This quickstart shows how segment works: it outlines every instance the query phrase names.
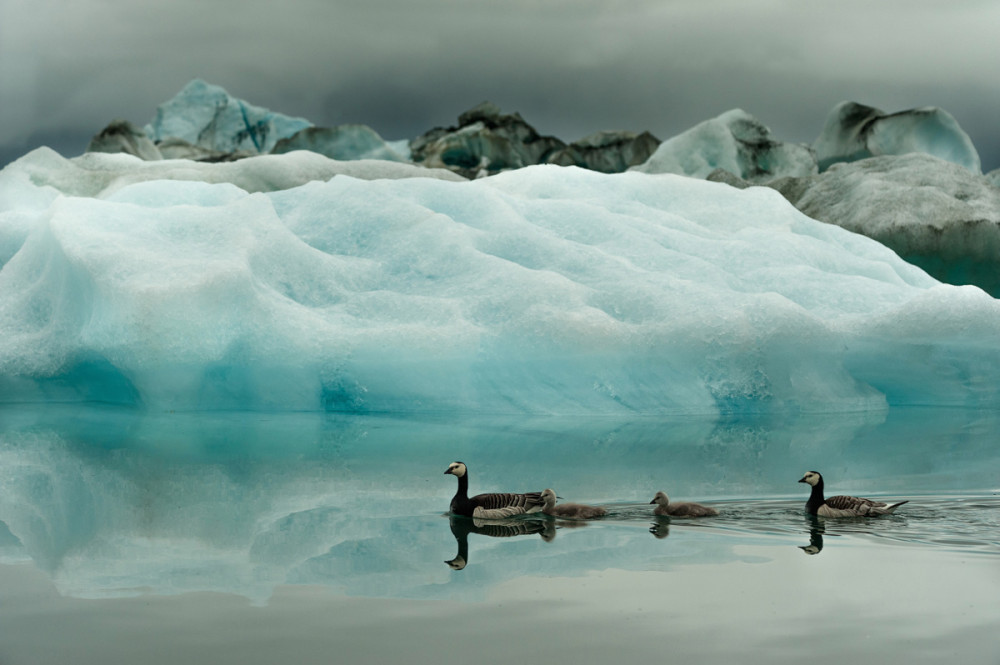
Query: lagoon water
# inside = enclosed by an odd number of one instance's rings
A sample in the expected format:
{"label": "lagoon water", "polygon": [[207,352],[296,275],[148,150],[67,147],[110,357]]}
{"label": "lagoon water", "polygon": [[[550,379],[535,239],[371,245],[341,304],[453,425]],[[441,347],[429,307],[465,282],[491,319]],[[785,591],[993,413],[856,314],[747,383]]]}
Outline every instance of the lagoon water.
{"label": "lagoon water", "polygon": [[[1000,303],[977,287],[943,285],[875,241],[805,216],[772,188],[740,188],[668,174],[604,174],[573,167],[533,166],[467,182],[452,173],[375,160],[340,162],[304,151],[213,164],[91,153],[70,160],[42,147],[0,171],[0,665],[159,663],[744,663],[1000,663],[995,630],[1000,623],[1000,469],[995,436],[1000,419]],[[455,459],[469,464],[473,492],[554,489],[567,500],[606,505],[608,517],[586,524],[532,518],[484,525],[445,516],[456,482],[442,471]],[[910,500],[897,514],[873,520],[826,521],[806,519],[801,474],[821,470],[830,492]],[[649,501],[657,491],[719,506],[721,516],[694,521],[655,519]],[[402,417],[401,413],[522,415]],[[959,255],[969,237],[955,233]]]}
{"label": "lagoon water", "polygon": [[[390,417],[247,413],[157,414],[90,407],[19,407],[0,410],[0,664],[69,663],[567,663],[656,662],[715,663],[1000,663],[1000,488],[995,438],[1000,413],[964,410],[894,409],[886,413],[782,418],[616,420],[576,418],[395,419]],[[455,486],[443,470],[456,458],[470,465],[471,491],[554,489],[567,500],[606,505],[608,518],[587,523],[528,519],[505,525],[485,525],[444,515]],[[911,500],[890,518],[820,521],[804,515],[805,488],[795,482],[809,468],[824,472],[829,492]],[[658,490],[719,506],[720,517],[691,520],[653,518],[649,499]]]}

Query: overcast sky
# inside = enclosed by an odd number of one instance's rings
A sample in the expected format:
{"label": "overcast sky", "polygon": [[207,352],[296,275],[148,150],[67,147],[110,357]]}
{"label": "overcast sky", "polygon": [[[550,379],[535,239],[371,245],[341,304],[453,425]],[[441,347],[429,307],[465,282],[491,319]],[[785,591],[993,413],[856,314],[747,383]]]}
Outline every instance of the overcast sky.
{"label": "overcast sky", "polygon": [[890,111],[936,105],[952,113],[977,146],[985,171],[1000,167],[1000,38],[1000,3],[995,0],[839,0],[833,3],[802,0],[282,0],[0,0],[0,165],[39,145],[48,145],[71,157],[85,150],[89,138],[117,117],[142,125],[152,120],[157,105],[175,95],[191,78],[200,77],[253,104],[329,126],[351,122],[368,124],[389,140],[415,137],[435,126],[453,125],[461,112],[488,98],[507,112],[517,111],[541,132],[569,141],[606,129],[648,130],[664,140],[731,108],[741,107],[769,126],[778,140],[812,143],[834,104],[849,99]]}

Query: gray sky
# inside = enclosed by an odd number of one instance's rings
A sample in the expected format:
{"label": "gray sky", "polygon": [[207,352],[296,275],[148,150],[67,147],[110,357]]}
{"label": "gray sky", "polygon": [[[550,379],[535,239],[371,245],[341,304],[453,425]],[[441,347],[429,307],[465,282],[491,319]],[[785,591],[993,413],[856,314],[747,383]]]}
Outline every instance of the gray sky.
{"label": "gray sky", "polygon": [[822,127],[827,113],[839,101],[854,100],[891,112],[921,106],[938,106],[952,113],[976,145],[986,171],[1000,167],[1000,41],[1000,4],[994,0],[839,0],[831,3],[806,0],[317,0],[72,0],[0,0],[0,165],[42,144],[71,156],[83,151],[90,137],[116,117],[142,125],[191,78],[201,77],[252,103],[327,127],[352,121],[370,125],[387,139],[412,138],[435,126],[453,125],[461,111],[487,99],[521,115],[541,132],[570,141],[604,129],[649,130],[663,140],[731,108],[742,107],[770,127],[778,140],[812,143]]}

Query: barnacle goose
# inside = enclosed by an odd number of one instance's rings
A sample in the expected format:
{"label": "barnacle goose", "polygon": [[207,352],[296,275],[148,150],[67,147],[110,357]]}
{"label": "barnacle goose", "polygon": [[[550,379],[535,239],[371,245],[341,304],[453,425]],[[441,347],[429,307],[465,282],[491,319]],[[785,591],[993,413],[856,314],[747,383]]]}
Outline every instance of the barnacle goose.
{"label": "barnacle goose", "polygon": [[541,511],[544,504],[540,492],[520,493],[485,493],[468,498],[468,469],[464,463],[457,461],[450,464],[444,473],[456,476],[458,481],[458,489],[450,504],[450,512],[454,514],[482,519],[502,519],[529,513],[535,513]]}
{"label": "barnacle goose", "polygon": [[556,505],[557,494],[551,489],[545,489],[541,494],[544,504],[542,512],[548,515],[557,517],[577,519],[588,519],[605,516],[607,512],[604,508],[576,503],[563,503]]}
{"label": "barnacle goose", "polygon": [[815,471],[808,471],[798,482],[809,484],[812,488],[810,496],[805,506],[808,513],[824,517],[848,517],[877,516],[891,513],[898,507],[908,502],[907,500],[892,504],[875,501],[870,499],[841,495],[824,498],[824,482],[820,473]]}
{"label": "barnacle goose", "polygon": [[688,502],[674,503],[670,503],[668,495],[662,491],[658,491],[653,500],[649,502],[658,504],[654,510],[654,514],[659,516],[682,517],[691,517],[714,516],[719,515],[718,510],[696,503]]}

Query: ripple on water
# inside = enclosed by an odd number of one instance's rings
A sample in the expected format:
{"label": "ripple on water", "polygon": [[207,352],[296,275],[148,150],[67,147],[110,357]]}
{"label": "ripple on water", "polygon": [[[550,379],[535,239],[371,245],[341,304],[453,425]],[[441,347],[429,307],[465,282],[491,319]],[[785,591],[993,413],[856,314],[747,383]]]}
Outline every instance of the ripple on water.
{"label": "ripple on water", "polygon": [[643,522],[649,524],[663,523],[675,527],[763,536],[800,537],[805,534],[814,539],[818,536],[855,538],[905,546],[927,546],[987,554],[1000,554],[1000,495],[983,496],[915,496],[894,514],[880,517],[827,519],[804,514],[802,500],[768,499],[706,502],[720,510],[720,516],[692,519],[653,517],[651,507],[640,504],[624,504],[608,507],[608,515],[601,523]]}

